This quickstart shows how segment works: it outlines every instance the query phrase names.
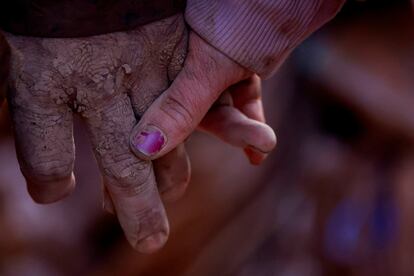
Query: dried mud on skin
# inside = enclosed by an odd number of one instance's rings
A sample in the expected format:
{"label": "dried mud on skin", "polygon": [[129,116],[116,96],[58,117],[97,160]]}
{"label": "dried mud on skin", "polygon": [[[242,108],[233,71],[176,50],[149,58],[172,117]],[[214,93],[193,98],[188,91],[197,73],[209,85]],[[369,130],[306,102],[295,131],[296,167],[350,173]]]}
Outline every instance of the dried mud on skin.
{"label": "dried mud on skin", "polygon": [[[151,162],[141,160],[134,156],[129,148],[129,135],[137,120],[154,100],[166,89],[182,67],[187,50],[187,30],[182,16],[178,15],[140,27],[135,30],[83,38],[39,38],[16,36],[6,33],[5,36],[11,47],[11,64],[8,96],[14,127],[17,151],[22,172],[34,185],[58,181],[73,176],[74,150],[72,119],[74,114],[80,115],[86,123],[89,131],[95,155],[102,173],[104,182],[112,194],[144,195],[149,200],[159,196],[155,186],[145,185],[149,177],[154,178]],[[128,239],[133,242],[149,234],[141,231],[157,221],[165,209],[152,209],[135,215],[140,219],[126,218],[122,211],[117,214],[124,228],[133,229],[136,236],[129,236]],[[132,202],[127,198],[122,206],[115,206],[118,211],[129,207]]]}

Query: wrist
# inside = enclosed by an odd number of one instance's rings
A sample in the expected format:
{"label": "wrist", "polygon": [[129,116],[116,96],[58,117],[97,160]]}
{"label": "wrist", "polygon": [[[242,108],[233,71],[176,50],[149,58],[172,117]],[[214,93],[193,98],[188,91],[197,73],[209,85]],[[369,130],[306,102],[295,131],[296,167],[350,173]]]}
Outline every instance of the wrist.
{"label": "wrist", "polygon": [[188,57],[192,64],[197,64],[194,68],[199,72],[198,77],[205,80],[202,82],[212,85],[210,88],[220,92],[233,84],[234,84],[253,75],[252,71],[241,65],[205,40],[196,33],[192,31],[190,34],[189,45],[189,57]]}

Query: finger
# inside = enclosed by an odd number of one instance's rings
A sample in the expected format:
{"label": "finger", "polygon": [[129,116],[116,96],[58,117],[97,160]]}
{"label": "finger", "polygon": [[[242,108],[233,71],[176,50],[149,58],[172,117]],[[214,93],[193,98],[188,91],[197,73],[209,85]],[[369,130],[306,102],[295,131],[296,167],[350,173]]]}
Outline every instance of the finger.
{"label": "finger", "polygon": [[[154,59],[146,59],[148,63],[140,65],[141,68],[151,68],[151,70],[141,70],[141,73],[137,75],[131,74],[127,82],[130,97],[135,115],[138,119],[143,115],[145,111],[155,100],[161,93],[167,89],[171,82],[178,74],[182,69],[187,50],[187,34],[184,22],[183,20],[173,20],[167,29],[166,26],[160,25],[161,28],[156,32],[158,38],[160,32],[165,34],[164,38],[168,38],[168,40],[163,39],[159,49],[151,45],[150,50],[158,53],[153,55]],[[172,202],[181,197],[184,193],[190,178],[190,168],[189,159],[185,150],[184,145],[180,145],[166,156],[161,158],[153,163],[159,191],[163,200]],[[136,49],[131,49],[131,52],[136,52]]]}
{"label": "finger", "polygon": [[[218,137],[228,143],[243,148],[245,153],[252,164],[260,164],[267,156],[269,151],[274,148],[276,142],[276,138],[272,130],[270,133],[270,128],[264,124],[265,120],[261,98],[261,85],[260,78],[256,75],[253,76],[234,85],[227,89],[220,97],[213,108],[208,113],[200,124],[200,128],[205,131]],[[258,137],[255,139],[251,138]]]}
{"label": "finger", "polygon": [[238,109],[249,118],[256,120],[260,122],[265,122],[265,118],[264,113],[262,99],[262,92],[260,76],[255,75],[232,86],[228,89],[232,96],[234,106]]}
{"label": "finger", "polygon": [[276,144],[276,137],[273,130],[267,125],[258,121],[249,118],[239,110],[231,106],[216,106],[210,110],[200,125],[201,128],[216,136],[225,142],[232,145],[245,149],[252,164],[260,164],[266,156],[266,154],[273,150]]}
{"label": "finger", "polygon": [[189,157],[185,149],[184,144],[181,144],[175,149],[170,152],[164,156],[154,161],[154,168],[156,173],[156,177],[159,191],[161,195],[162,199],[168,202],[172,202],[176,201],[181,198],[184,194],[188,186],[190,180],[191,174],[191,167]]}
{"label": "finger", "polygon": [[162,247],[166,241],[169,233],[168,221],[156,185],[151,162],[140,160],[130,150],[128,144],[129,134],[136,122],[129,98],[125,94],[113,98],[98,110],[92,113],[85,114],[94,149],[95,155],[103,175],[103,180],[110,194],[118,218],[128,240],[134,248],[143,253],[150,253]]}
{"label": "finger", "polygon": [[192,32],[189,42],[189,52],[182,71],[178,75],[172,84],[151,106],[145,113],[139,123],[134,129],[130,137],[131,148],[137,155],[144,159],[155,159],[167,153],[185,140],[185,139],[196,127],[223,90],[239,80],[245,78],[246,70],[207,44],[200,38]]}
{"label": "finger", "polygon": [[[22,172],[26,180],[29,193],[34,200],[39,203],[51,203],[57,201],[71,193],[75,185],[75,181],[73,173],[74,155],[74,146],[72,128],[72,113],[68,107],[43,107],[40,105],[36,105],[36,99],[30,98],[22,98],[18,91],[10,91],[10,106],[14,127],[16,147],[17,154]],[[31,95],[28,93],[21,93],[24,95]]]}
{"label": "finger", "polygon": [[[255,74],[251,77],[230,87],[229,90],[231,93],[233,98],[234,106],[240,110],[244,114],[248,117],[263,123],[266,121],[265,118],[262,99],[261,97],[262,91],[261,85],[261,81],[259,76]],[[268,154],[261,152],[257,150],[253,147],[245,147],[244,151],[246,155],[249,159],[252,164],[259,164],[266,159]]]}
{"label": "finger", "polygon": [[[180,17],[171,20],[167,19],[163,23],[153,26],[154,30],[149,33],[144,30],[142,32],[148,34],[148,41],[154,40],[150,45],[139,45],[131,44],[131,48],[128,52],[132,53],[130,59],[133,66],[139,68],[140,74],[130,74],[126,79],[126,85],[128,89],[135,115],[140,118],[151,104],[158,98],[160,94],[166,90],[182,69],[187,50],[188,33],[184,20]],[[137,46],[141,49],[142,53],[137,56]],[[151,70],[146,69],[151,68]]]}

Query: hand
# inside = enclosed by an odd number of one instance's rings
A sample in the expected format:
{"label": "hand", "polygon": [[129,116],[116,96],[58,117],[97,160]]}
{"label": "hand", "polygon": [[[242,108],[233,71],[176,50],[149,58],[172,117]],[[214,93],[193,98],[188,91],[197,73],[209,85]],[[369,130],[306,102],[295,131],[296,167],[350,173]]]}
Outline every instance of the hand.
{"label": "hand", "polygon": [[[244,148],[251,162],[258,165],[276,145],[276,138],[272,129],[265,124],[261,99],[260,79],[256,75],[239,65],[206,42],[195,33],[190,31],[188,54],[183,68],[171,85],[151,106],[145,113],[133,131],[130,138],[131,148],[139,157],[149,160],[158,158],[169,152],[182,142],[199,124],[202,129],[215,135],[233,145]],[[212,105],[221,96],[220,104]],[[221,93],[227,89],[227,93]]]}
{"label": "hand", "polygon": [[[138,118],[160,93],[165,90],[181,68],[186,54],[187,34],[184,22],[181,16],[176,16],[137,29],[133,31],[85,38],[61,39],[47,39],[16,36],[5,34],[12,49],[12,58],[8,97],[14,125],[17,152],[22,172],[27,181],[29,191],[34,200],[41,203],[47,203],[57,201],[71,192],[76,184],[73,173],[74,149],[72,130],[73,113],[78,114],[85,121],[90,134],[95,155],[102,173],[108,209],[113,207],[130,243],[141,252],[151,252],[161,247],[166,241],[169,230],[167,218],[156,185],[152,163],[138,158],[129,150],[129,135]],[[175,159],[171,171],[160,165],[156,170],[160,175],[173,174],[173,186],[185,186],[189,178],[188,157],[180,145],[177,150],[171,152],[166,158]]]}
{"label": "hand", "polygon": [[[186,47],[186,33],[181,19],[170,19],[143,27],[136,31],[81,39],[41,39],[7,36],[13,50],[13,60],[9,96],[15,126],[17,151],[22,170],[27,180],[29,191],[36,201],[46,203],[56,201],[70,193],[74,186],[74,178],[72,173],[74,154],[72,131],[72,112],[78,113],[87,123],[98,162],[103,173],[106,209],[116,212],[128,239],[141,252],[150,252],[162,246],[168,235],[168,222],[156,188],[151,163],[145,162],[132,156],[125,143],[127,135],[135,123],[135,117],[140,117],[147,107],[170,83],[181,69]],[[158,189],[165,199],[176,199],[183,194],[189,179],[189,168],[188,157],[181,144],[163,158],[156,161],[155,169],[159,183]],[[241,125],[234,133],[244,135],[240,130],[245,130],[260,137],[265,128],[234,116],[227,119],[228,125]],[[226,125],[212,120],[203,124],[207,130],[215,128],[214,132],[232,143],[231,131],[221,128]],[[254,87],[245,91],[257,91],[252,104],[261,107],[258,97],[260,91],[257,80],[252,82],[244,82],[233,88]],[[229,102],[221,100],[211,112],[220,116],[220,110],[229,110]],[[143,236],[160,231],[161,235],[148,241],[141,241]],[[242,106],[247,102],[235,100],[235,106]],[[229,115],[239,115],[230,110]]]}

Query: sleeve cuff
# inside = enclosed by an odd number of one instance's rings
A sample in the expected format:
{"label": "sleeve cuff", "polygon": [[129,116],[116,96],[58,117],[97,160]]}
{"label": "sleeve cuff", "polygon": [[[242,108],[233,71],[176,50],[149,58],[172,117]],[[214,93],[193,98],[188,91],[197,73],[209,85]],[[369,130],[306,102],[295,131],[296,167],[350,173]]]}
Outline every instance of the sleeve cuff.
{"label": "sleeve cuff", "polygon": [[314,31],[325,23],[335,15],[345,0],[258,0],[254,1],[226,0],[188,0],[186,11],[186,20],[190,27],[213,46],[243,66],[257,73],[263,78],[268,77],[274,73],[295,47]]}

